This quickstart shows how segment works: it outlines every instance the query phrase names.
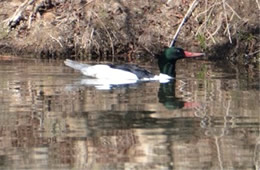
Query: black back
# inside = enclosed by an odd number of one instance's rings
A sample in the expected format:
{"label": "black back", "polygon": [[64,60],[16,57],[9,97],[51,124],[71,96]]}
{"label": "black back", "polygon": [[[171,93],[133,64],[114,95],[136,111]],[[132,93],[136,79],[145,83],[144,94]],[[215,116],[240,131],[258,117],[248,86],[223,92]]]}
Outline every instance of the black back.
{"label": "black back", "polygon": [[110,64],[109,66],[112,68],[119,69],[130,72],[136,75],[137,75],[138,79],[149,78],[155,77],[153,76],[155,75],[150,72],[142,68],[135,65],[124,64],[120,65],[114,65]]}

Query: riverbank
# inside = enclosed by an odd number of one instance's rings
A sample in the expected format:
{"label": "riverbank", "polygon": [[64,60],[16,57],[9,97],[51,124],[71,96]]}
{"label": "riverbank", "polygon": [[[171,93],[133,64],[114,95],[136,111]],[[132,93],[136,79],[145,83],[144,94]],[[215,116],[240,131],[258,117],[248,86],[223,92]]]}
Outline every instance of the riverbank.
{"label": "riverbank", "polygon": [[[69,58],[87,60],[107,60],[112,61],[123,60],[127,62],[143,60],[142,61],[153,60],[158,53],[165,47],[168,46],[181,21],[193,0],[161,1],[123,1],[114,0],[110,1],[96,0],[92,0],[88,1],[84,0],[68,1],[64,0],[11,0],[13,1],[1,0],[0,5],[1,10],[0,15],[1,24],[0,31],[0,53],[9,53],[17,55],[30,55],[34,57],[53,58]],[[241,65],[254,69],[259,67],[259,11],[260,9],[258,0],[252,1],[242,0],[238,3],[234,0],[225,1],[209,0],[200,2],[185,25],[182,29],[177,41],[177,45],[189,50],[205,51],[211,60],[226,59],[236,65]]]}

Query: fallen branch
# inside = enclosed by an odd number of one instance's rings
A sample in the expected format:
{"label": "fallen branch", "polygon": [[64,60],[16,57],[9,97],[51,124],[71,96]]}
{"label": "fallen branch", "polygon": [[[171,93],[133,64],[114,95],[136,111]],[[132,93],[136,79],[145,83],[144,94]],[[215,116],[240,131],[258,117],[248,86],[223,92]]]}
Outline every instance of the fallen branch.
{"label": "fallen branch", "polygon": [[18,8],[15,12],[12,17],[9,18],[4,21],[5,22],[7,23],[7,27],[8,26],[11,28],[15,27],[20,21],[22,17],[22,14],[27,7],[27,6],[32,4],[35,0],[27,0],[23,2]]}
{"label": "fallen branch", "polygon": [[192,12],[195,8],[198,3],[198,0],[194,0],[190,7],[189,8],[183,19],[176,32],[174,36],[172,41],[171,42],[169,46],[170,47],[174,46],[175,43],[178,35],[182,27],[188,19]]}

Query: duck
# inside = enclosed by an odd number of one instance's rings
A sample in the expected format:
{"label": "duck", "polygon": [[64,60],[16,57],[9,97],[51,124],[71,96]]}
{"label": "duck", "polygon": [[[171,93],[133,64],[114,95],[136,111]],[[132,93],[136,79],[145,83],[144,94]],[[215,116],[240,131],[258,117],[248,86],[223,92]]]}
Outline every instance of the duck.
{"label": "duck", "polygon": [[65,65],[79,71],[84,75],[88,77],[97,79],[111,82],[115,82],[116,85],[119,79],[121,84],[125,84],[121,82],[132,82],[134,83],[138,81],[159,81],[160,83],[164,83],[168,82],[175,77],[175,65],[177,60],[185,58],[191,58],[195,57],[204,56],[204,53],[199,53],[189,52],[177,47],[170,47],[166,48],[160,56],[158,56],[158,63],[160,74],[158,75],[153,74],[152,72],[145,69],[136,65],[126,64],[117,65],[113,64],[98,64],[94,65],[86,64],[75,61],[68,59],[64,60]]}

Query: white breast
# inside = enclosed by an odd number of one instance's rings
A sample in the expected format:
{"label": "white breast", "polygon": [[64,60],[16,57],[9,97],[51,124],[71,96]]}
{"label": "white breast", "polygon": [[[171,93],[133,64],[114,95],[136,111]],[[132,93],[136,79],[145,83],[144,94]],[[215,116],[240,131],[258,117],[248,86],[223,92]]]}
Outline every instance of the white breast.
{"label": "white breast", "polygon": [[138,80],[138,77],[134,74],[133,73],[122,70],[111,68],[110,66],[106,65],[96,65],[81,69],[81,72],[85,75],[87,76],[96,78],[101,79],[120,80]]}
{"label": "white breast", "polygon": [[156,75],[152,78],[145,78],[142,80],[146,81],[150,81],[154,80],[155,81],[159,81],[161,83],[166,83],[170,81],[170,80],[174,78],[165,74],[160,73],[159,75]]}

